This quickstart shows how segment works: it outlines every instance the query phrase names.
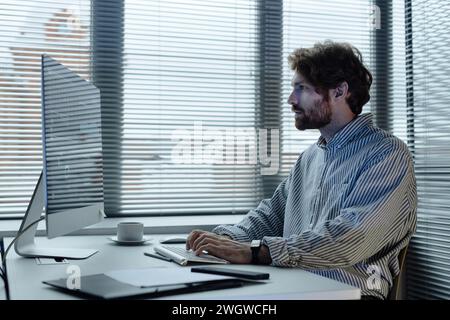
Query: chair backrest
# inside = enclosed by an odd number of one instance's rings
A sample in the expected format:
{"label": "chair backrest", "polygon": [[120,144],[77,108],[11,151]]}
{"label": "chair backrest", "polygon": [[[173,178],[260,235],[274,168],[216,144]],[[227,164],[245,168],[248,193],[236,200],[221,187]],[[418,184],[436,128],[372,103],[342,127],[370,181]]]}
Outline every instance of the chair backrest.
{"label": "chair backrest", "polygon": [[388,300],[401,300],[400,294],[401,292],[401,285],[403,269],[405,263],[408,246],[407,244],[399,253],[399,257],[398,255],[399,262],[399,266],[400,270],[399,274],[395,277],[393,281],[393,285],[390,292],[388,296]]}

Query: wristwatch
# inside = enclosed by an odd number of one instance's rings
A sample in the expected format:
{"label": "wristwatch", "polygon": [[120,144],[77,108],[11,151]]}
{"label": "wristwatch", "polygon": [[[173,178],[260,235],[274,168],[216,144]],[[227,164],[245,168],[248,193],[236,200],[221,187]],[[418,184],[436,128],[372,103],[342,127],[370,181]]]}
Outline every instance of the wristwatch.
{"label": "wristwatch", "polygon": [[261,240],[252,240],[250,245],[252,254],[252,259],[251,263],[254,264],[258,264],[259,262],[258,255],[261,248],[262,242]]}

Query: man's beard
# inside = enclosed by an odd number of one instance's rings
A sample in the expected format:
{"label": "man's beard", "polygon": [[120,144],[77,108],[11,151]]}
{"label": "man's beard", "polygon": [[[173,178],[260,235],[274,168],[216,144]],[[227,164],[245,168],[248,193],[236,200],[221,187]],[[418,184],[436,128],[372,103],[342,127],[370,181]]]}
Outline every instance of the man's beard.
{"label": "man's beard", "polygon": [[313,108],[306,109],[301,109],[299,114],[296,114],[295,125],[297,129],[302,131],[308,129],[318,129],[323,127],[331,122],[332,112],[328,102],[323,100],[319,101],[316,101]]}

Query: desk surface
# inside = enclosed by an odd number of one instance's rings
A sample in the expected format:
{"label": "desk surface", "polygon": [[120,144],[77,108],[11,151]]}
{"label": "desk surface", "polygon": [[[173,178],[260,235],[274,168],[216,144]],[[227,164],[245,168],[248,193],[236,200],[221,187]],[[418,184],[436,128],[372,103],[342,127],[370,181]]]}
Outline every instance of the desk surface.
{"label": "desk surface", "polygon": [[[76,297],[52,288],[41,281],[62,278],[66,278],[72,268],[67,267],[75,265],[79,267],[82,275],[96,274],[118,269],[162,267],[185,268],[175,264],[146,256],[142,253],[153,251],[153,245],[158,244],[158,240],[169,235],[154,235],[151,242],[142,246],[119,246],[110,241],[107,236],[78,236],[62,237],[50,240],[43,237],[36,238],[36,243],[43,246],[60,247],[91,248],[101,250],[86,260],[69,260],[68,264],[46,265],[38,265],[35,259],[19,257],[12,249],[7,258],[7,270],[9,286],[10,299],[75,299]],[[299,269],[281,268],[266,266],[242,265],[228,265],[224,267],[267,272],[270,273],[270,280],[265,284],[247,286],[236,288],[168,296],[157,299],[196,299],[200,300],[215,299],[221,300],[234,299],[272,299],[276,300],[305,299],[360,299],[360,289]],[[5,247],[9,244],[12,238],[5,238]]]}

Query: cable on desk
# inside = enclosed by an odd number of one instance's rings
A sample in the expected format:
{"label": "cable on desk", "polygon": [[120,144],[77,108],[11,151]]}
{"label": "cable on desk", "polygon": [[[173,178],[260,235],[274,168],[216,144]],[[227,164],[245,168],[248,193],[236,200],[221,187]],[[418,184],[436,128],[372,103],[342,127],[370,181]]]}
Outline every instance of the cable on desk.
{"label": "cable on desk", "polygon": [[[5,274],[3,269],[3,265],[0,265],[0,276],[2,279],[6,287],[6,274]],[[3,258],[4,251],[4,247],[3,238],[1,238],[0,241],[0,251],[2,255]]]}
{"label": "cable on desk", "polygon": [[1,271],[0,272],[0,276],[5,284],[6,286],[6,275],[5,275],[2,267],[0,267]]}
{"label": "cable on desk", "polygon": [[16,236],[11,242],[7,248],[2,256],[2,262],[0,268],[1,276],[6,286],[6,273],[4,269],[3,270],[3,266],[5,266],[6,258],[7,254],[12,246],[24,232],[28,230],[29,228],[43,220],[45,217],[43,216],[38,219],[30,224],[25,228],[19,232]]}

